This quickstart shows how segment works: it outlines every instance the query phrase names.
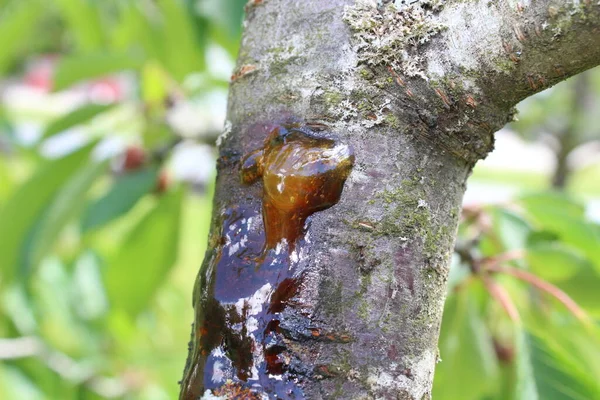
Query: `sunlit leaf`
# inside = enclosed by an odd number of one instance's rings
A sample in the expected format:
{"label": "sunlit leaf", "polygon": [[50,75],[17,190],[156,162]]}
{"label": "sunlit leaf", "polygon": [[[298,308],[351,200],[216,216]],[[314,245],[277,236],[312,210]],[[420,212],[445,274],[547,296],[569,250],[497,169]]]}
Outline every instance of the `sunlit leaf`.
{"label": "sunlit leaf", "polygon": [[538,219],[543,220],[550,219],[552,215],[560,214],[577,219],[583,219],[585,212],[584,206],[564,193],[558,192],[543,192],[530,194],[520,197],[519,202],[527,211],[531,215]]}
{"label": "sunlit leaf", "polygon": [[161,29],[151,22],[152,18],[145,14],[140,4],[134,3],[123,3],[122,7],[120,24],[122,33],[114,38],[118,43],[117,49],[124,51],[124,50],[134,48],[141,47],[145,53],[147,59],[152,60],[160,60],[164,59],[164,55],[162,51],[163,46]]}
{"label": "sunlit leaf", "polygon": [[173,132],[167,124],[163,122],[157,122],[153,123],[147,123],[142,136],[144,146],[147,148],[158,148],[168,142],[172,140],[173,136]]}
{"label": "sunlit leaf", "polygon": [[145,64],[142,70],[141,81],[143,99],[146,104],[153,106],[162,105],[168,93],[168,80],[166,75],[162,68],[155,62],[150,62]]}
{"label": "sunlit leaf", "polygon": [[552,231],[565,243],[582,252],[594,265],[600,273],[600,235],[592,224],[580,219],[575,219],[559,214],[554,216],[551,220],[546,220],[540,221],[544,228]]}
{"label": "sunlit leaf", "polygon": [[37,278],[33,284],[36,309],[41,316],[40,321],[40,332],[52,346],[68,353],[79,352],[88,338],[82,334],[82,325],[76,320],[71,302],[71,279],[66,270],[66,266],[56,257],[46,258],[39,268]]}
{"label": "sunlit leaf", "polygon": [[[536,335],[527,335],[525,342],[530,360],[532,372],[529,376],[531,380],[529,384],[535,386],[540,399],[549,400],[586,400],[600,398],[600,388],[593,377],[586,371],[581,363],[547,335],[543,337]],[[524,393],[521,400],[530,400]],[[600,352],[595,355],[600,357]]]}
{"label": "sunlit leaf", "polygon": [[47,400],[45,395],[40,391],[37,385],[18,368],[4,364],[0,364],[0,398],[9,399]]}
{"label": "sunlit leaf", "polygon": [[97,256],[90,252],[86,252],[76,261],[73,276],[73,296],[75,300],[75,308],[79,317],[85,320],[93,320],[102,316],[107,310],[108,306],[100,269],[100,262]]}
{"label": "sunlit leaf", "polygon": [[249,3],[245,0],[225,0],[222,2],[224,7],[228,12],[226,12],[227,20],[227,26],[229,30],[230,35],[234,38],[238,38],[241,34],[242,30],[242,24],[244,13],[245,6]]}
{"label": "sunlit leaf", "polygon": [[516,214],[508,210],[499,208],[494,210],[495,226],[502,242],[507,250],[523,249],[525,246],[526,239],[531,230],[530,225],[522,218]]}
{"label": "sunlit leaf", "polygon": [[64,131],[72,127],[86,122],[90,120],[94,117],[113,108],[114,104],[105,105],[89,104],[81,107],[59,118],[52,122],[46,127],[42,136],[43,138],[47,138]]}
{"label": "sunlit leaf", "polygon": [[149,212],[132,231],[119,251],[109,264],[105,274],[105,280],[109,299],[113,307],[123,309],[132,314],[136,314],[148,306],[152,296],[164,281],[167,274],[176,261],[180,227],[180,221],[181,203],[183,191],[179,188],[163,195],[154,209]]}
{"label": "sunlit leaf", "polygon": [[530,233],[527,239],[527,247],[534,247],[539,244],[546,244],[551,242],[555,242],[559,241],[559,236],[555,233],[550,231],[540,230],[535,230]]}
{"label": "sunlit leaf", "polygon": [[527,331],[520,327],[515,327],[514,359],[504,367],[505,377],[502,394],[496,398],[504,400],[573,400],[596,399],[600,393],[600,386],[596,378],[600,372],[600,342],[596,331],[587,329],[577,321],[565,324],[550,323],[546,317],[538,317],[534,319],[527,319]]}
{"label": "sunlit leaf", "polygon": [[86,0],[55,0],[64,18],[68,24],[73,35],[81,50],[86,51],[98,50],[103,47],[104,38],[103,34],[104,30],[101,24],[99,9],[94,3]]}
{"label": "sunlit leaf", "polygon": [[524,204],[528,216],[530,216],[540,229],[553,233],[561,241],[580,251],[593,263],[595,268],[600,272],[600,234],[593,224],[589,223],[585,219],[583,207],[578,203],[571,200],[565,195],[552,193],[545,193],[540,195],[527,197],[523,198],[520,202]]}
{"label": "sunlit leaf", "polygon": [[[185,0],[186,10],[189,17],[193,26],[196,36],[197,43],[204,48],[208,40],[209,30],[209,19],[199,13],[197,9],[197,5],[198,3],[192,0]],[[236,10],[231,10],[235,13]]]}
{"label": "sunlit leaf", "polygon": [[[28,357],[10,363],[17,367],[27,379],[29,382],[33,382],[36,390],[28,392],[37,392],[41,394],[40,400],[59,399],[70,399],[74,398],[76,386],[68,380],[63,378],[56,371],[49,367],[51,365],[62,372],[65,371],[58,368],[65,367],[63,363],[59,364],[57,368],[57,364],[52,364],[41,357]],[[25,395],[24,397],[17,397],[16,399],[30,399]],[[38,399],[38,397],[30,397],[33,399]]]}
{"label": "sunlit leaf", "polygon": [[598,291],[600,287],[600,273],[595,269],[590,266],[585,266],[579,269],[576,274],[565,280],[556,282],[556,285],[574,300],[577,304],[585,309],[589,313],[597,317],[600,317],[600,308],[599,293]]}
{"label": "sunlit leaf", "polygon": [[515,339],[515,348],[516,358],[514,364],[514,370],[516,377],[513,395],[515,400],[535,400],[539,398],[537,386],[535,383],[533,367],[531,363],[531,353],[528,346],[529,342],[526,334],[522,327],[520,326],[514,328],[517,332]]}
{"label": "sunlit leaf", "polygon": [[157,4],[161,12],[163,19],[162,39],[164,59],[162,60],[175,78],[181,81],[189,74],[193,72],[200,72],[204,66],[204,50],[203,43],[198,43],[195,29],[186,8],[180,1],[174,0],[158,0]]}
{"label": "sunlit leaf", "polygon": [[439,345],[441,361],[436,367],[436,374],[434,382],[433,398],[454,400],[455,399],[479,399],[488,394],[493,393],[498,377],[498,367],[490,334],[487,329],[481,315],[479,314],[469,291],[463,288],[461,291],[451,294],[447,300],[444,312]]}
{"label": "sunlit leaf", "polygon": [[504,346],[510,346],[511,356],[501,362],[501,374],[502,378],[499,390],[493,397],[493,399],[502,400],[539,400],[539,396],[533,375],[533,371],[529,351],[526,340],[526,333],[521,324],[518,324],[513,327],[513,334],[512,343]]}
{"label": "sunlit leaf", "polygon": [[89,189],[96,181],[107,170],[108,162],[90,163],[79,170],[61,189],[57,194],[44,212],[33,233],[28,244],[26,255],[26,263],[28,268],[32,268],[36,266],[53,246],[62,230],[75,214],[82,209],[85,201],[85,195]]}
{"label": "sunlit leaf", "polygon": [[18,52],[27,42],[37,28],[37,23],[44,10],[44,2],[37,0],[21,0],[12,2],[2,10],[2,17],[0,21],[0,74],[4,73],[11,65],[15,61],[14,57]]}
{"label": "sunlit leaf", "polygon": [[0,210],[2,207],[2,205],[5,198],[12,190],[13,188],[13,179],[9,172],[9,167],[7,161],[0,157]]}
{"label": "sunlit leaf", "polygon": [[144,61],[143,57],[126,53],[116,53],[105,52],[101,53],[94,53],[83,55],[68,56],[61,59],[58,63],[54,78],[54,86],[55,90],[61,90],[81,81],[96,78],[123,71],[130,70],[134,70],[140,68]]}
{"label": "sunlit leaf", "polygon": [[22,283],[10,285],[5,289],[2,290],[2,302],[5,314],[11,321],[20,335],[29,335],[35,333],[38,328],[38,322],[34,313],[34,307],[23,284]]}
{"label": "sunlit leaf", "polygon": [[158,168],[153,166],[136,171],[132,171],[116,178],[113,184],[109,190],[105,195],[89,205],[82,216],[81,225],[82,232],[85,232],[99,228],[128,212],[140,199],[154,188],[157,182]]}
{"label": "sunlit leaf", "polygon": [[573,276],[581,269],[590,266],[589,263],[581,253],[562,243],[558,242],[552,242],[548,243],[539,243],[527,249],[526,257],[527,263],[532,272],[543,279],[554,282],[568,279]]}
{"label": "sunlit leaf", "polygon": [[42,213],[65,182],[69,180],[88,160],[92,144],[72,154],[59,159],[47,161],[41,164],[31,178],[19,187],[15,193],[9,198],[4,206],[0,211],[0,269],[3,279],[8,280],[12,279],[18,270],[22,274],[26,274],[24,253],[25,244],[31,231],[35,226]]}
{"label": "sunlit leaf", "polygon": [[[246,0],[223,0],[216,3],[211,11],[210,16],[218,21],[218,26],[223,28],[223,30],[226,35],[228,40],[233,40],[238,41],[242,28],[242,23],[246,4],[249,2]],[[193,0],[186,0],[190,3],[193,3]]]}

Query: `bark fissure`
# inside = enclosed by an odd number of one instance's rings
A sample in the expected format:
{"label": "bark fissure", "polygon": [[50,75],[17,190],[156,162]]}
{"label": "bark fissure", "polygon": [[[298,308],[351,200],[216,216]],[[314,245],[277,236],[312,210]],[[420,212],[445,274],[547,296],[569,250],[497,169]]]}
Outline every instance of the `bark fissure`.
{"label": "bark fissure", "polygon": [[[231,398],[236,393],[273,398],[281,379],[288,379],[294,388],[278,393],[279,398],[333,399],[421,399],[429,397],[437,355],[437,344],[448,271],[466,179],[476,161],[484,157],[493,147],[493,133],[513,118],[513,106],[521,99],[600,62],[600,6],[592,2],[564,2],[541,0],[528,2],[460,1],[425,1],[383,6],[374,0],[287,1],[271,0],[256,4],[249,10],[235,77],[232,83],[225,134],[221,138],[213,223],[207,256],[195,288],[196,332],[207,319],[207,307],[215,297],[208,292],[219,264],[210,261],[224,248],[222,230],[231,229],[230,210],[240,210],[255,222],[234,225],[259,239],[262,234],[263,184],[244,185],[239,175],[243,156],[261,148],[274,127],[293,122],[354,149],[355,162],[337,205],[309,216],[303,228],[311,241],[303,247],[301,283],[293,290],[277,291],[278,279],[253,282],[251,287],[265,288],[263,302],[284,298],[287,306],[276,311],[281,343],[277,344],[277,368],[260,381],[238,374],[234,364],[224,377],[193,357],[188,360],[186,375],[202,372],[195,381],[184,380],[183,399],[217,395]],[[210,334],[193,334],[193,347]],[[231,277],[232,287],[243,287],[245,281]],[[227,339],[217,338],[227,351]],[[252,262],[239,268],[254,268]]]}

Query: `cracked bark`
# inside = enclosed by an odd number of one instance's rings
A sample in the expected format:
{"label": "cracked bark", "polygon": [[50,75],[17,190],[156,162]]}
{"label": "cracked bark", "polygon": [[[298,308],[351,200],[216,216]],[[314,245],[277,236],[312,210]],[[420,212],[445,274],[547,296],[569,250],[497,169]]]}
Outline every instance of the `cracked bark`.
{"label": "cracked bark", "polygon": [[[311,243],[305,247],[302,283],[277,318],[287,327],[284,335],[287,376],[300,390],[302,399],[365,398],[425,399],[430,397],[447,276],[465,184],[473,165],[493,148],[493,134],[512,118],[514,105],[525,97],[600,63],[600,4],[590,1],[447,1],[419,1],[410,5],[399,5],[395,12],[410,16],[387,30],[379,28],[386,10],[370,0],[291,1],[269,0],[249,5],[245,31],[230,94],[226,129],[220,140],[220,154],[209,255],[218,248],[226,211],[241,207],[261,219],[262,184],[244,186],[239,179],[240,158],[261,146],[272,125],[292,120],[353,147],[356,159],[339,204],[310,216],[307,225]],[[262,397],[277,398],[267,385],[251,387],[252,381],[241,381],[234,373],[216,376],[194,357],[200,341],[198,320],[207,317],[206,301],[215,272],[208,256],[199,273],[195,293],[196,322],[180,398],[191,399],[216,394],[233,397],[227,390],[247,388]],[[379,39],[405,28],[411,38],[393,48],[396,54],[387,54],[380,48],[374,59],[364,55],[374,43],[366,43],[358,25],[348,21],[350,7],[361,7],[360,15],[371,15],[376,22],[361,25]],[[218,388],[212,392],[202,385],[203,379],[216,379]],[[410,31],[435,26],[429,33],[410,36]]]}

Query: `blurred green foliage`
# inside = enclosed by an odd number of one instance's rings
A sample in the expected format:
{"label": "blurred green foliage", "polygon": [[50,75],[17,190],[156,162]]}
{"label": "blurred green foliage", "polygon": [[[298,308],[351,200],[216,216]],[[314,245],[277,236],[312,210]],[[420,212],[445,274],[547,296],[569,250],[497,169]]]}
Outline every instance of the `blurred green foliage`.
{"label": "blurred green foliage", "polygon": [[[181,181],[166,185],[162,179],[176,135],[165,121],[171,98],[200,98],[213,88],[226,88],[227,80],[210,72],[209,47],[216,46],[236,57],[245,0],[0,0],[0,74],[7,78],[21,75],[33,55],[60,54],[52,79],[54,91],[76,88],[87,81],[128,70],[135,82],[132,96],[123,102],[105,104],[87,103],[65,114],[35,115],[44,121],[41,139],[27,146],[16,139],[13,124],[20,114],[6,105],[0,112],[0,359],[0,399],[170,399],[178,397],[178,384],[187,353],[193,278],[202,259],[211,211],[211,188],[201,193]],[[442,362],[438,363],[433,394],[435,399],[600,399],[600,340],[596,321],[600,318],[600,226],[586,218],[584,205],[567,194],[543,191],[520,196],[509,204],[466,209],[459,233],[458,248],[451,272],[439,347]],[[597,73],[559,86],[551,93],[528,100],[514,129],[530,141],[551,136],[558,161],[597,137],[595,105],[600,81]],[[96,143],[132,126],[142,133],[135,142],[143,154],[129,153],[119,162],[91,157]],[[60,157],[47,157],[42,152],[43,144],[73,127],[91,126],[87,145]],[[530,187],[547,187],[546,181],[499,171],[499,179]],[[103,116],[113,116],[113,123],[98,129],[92,122]],[[585,180],[573,179],[574,187],[589,187]]]}
{"label": "blurred green foliage", "polygon": [[[116,103],[87,103],[65,114],[35,115],[45,126],[39,139],[30,145],[16,139],[13,122],[24,117],[7,105],[0,114],[0,339],[0,399],[176,399],[192,322],[191,295],[193,280],[202,259],[210,218],[211,189],[198,192],[184,182],[167,182],[163,173],[176,137],[165,121],[172,97],[182,101],[200,97],[214,88],[227,88],[226,71],[214,77],[207,67],[209,46],[218,46],[234,58],[237,50],[245,1],[113,0],[2,0],[0,4],[0,73],[4,78],[21,76],[33,56],[50,54],[57,62],[51,78],[53,91],[72,90],[95,79],[126,71],[133,84],[133,94]],[[102,116],[113,116],[113,123],[86,131],[88,144],[70,154],[48,157],[42,151],[45,142],[72,128],[90,126]],[[119,114],[143,135],[127,139],[140,154],[125,154],[111,160],[92,156],[98,143],[119,131]],[[185,80],[194,75],[200,84],[189,85]]]}
{"label": "blurred green foliage", "polygon": [[566,194],[555,192],[538,192],[520,196],[508,205],[466,208],[460,229],[456,256],[451,270],[448,298],[445,307],[439,349],[442,361],[436,366],[433,399],[488,399],[543,400],[600,399],[600,330],[597,322],[600,317],[598,290],[600,286],[600,225],[586,219],[584,205]]}

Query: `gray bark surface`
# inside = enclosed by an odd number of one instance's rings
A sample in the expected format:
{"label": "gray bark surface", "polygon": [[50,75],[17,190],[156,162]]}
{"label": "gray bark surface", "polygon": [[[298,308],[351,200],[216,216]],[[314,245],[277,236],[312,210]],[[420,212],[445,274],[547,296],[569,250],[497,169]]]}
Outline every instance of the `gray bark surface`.
{"label": "gray bark surface", "polygon": [[[214,251],[226,210],[242,206],[260,217],[262,206],[262,184],[243,185],[239,177],[240,159],[263,145],[269,124],[281,124],[292,119],[354,148],[355,162],[338,204],[312,215],[307,222],[311,242],[305,246],[302,286],[282,315],[282,323],[297,321],[285,335],[287,359],[294,361],[296,384],[307,399],[429,399],[438,354],[437,345],[449,267],[466,180],[475,163],[493,149],[493,133],[513,118],[513,106],[525,97],[600,63],[600,5],[595,1],[422,1],[385,7],[369,0],[264,0],[250,3],[236,72],[231,87],[226,128],[221,138],[211,244]],[[205,260],[195,291],[197,318],[203,318],[202,299],[211,279],[209,262]],[[190,357],[182,388],[195,396],[234,396],[199,388],[190,392],[192,371],[202,371]],[[274,394],[255,386],[255,392],[273,399]],[[192,336],[192,354],[198,339]]]}

